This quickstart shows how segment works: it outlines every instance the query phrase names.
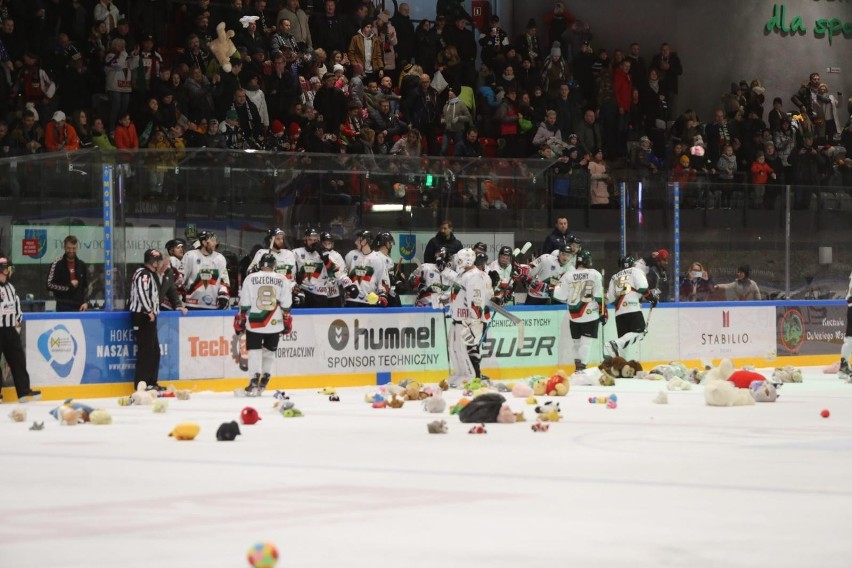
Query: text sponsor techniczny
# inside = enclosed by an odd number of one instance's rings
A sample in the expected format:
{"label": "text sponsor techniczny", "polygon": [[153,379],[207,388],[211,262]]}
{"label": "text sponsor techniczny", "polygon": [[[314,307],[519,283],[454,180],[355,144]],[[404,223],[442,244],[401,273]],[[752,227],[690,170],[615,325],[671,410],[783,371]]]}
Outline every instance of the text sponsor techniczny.
{"label": "text sponsor techniczny", "polygon": [[326,358],[328,368],[351,367],[387,367],[433,365],[438,362],[439,356],[436,352],[436,322],[434,317],[429,320],[428,325],[422,326],[392,327],[363,327],[360,319],[354,319],[352,330],[343,319],[332,320],[328,330],[328,343],[336,351],[355,351],[354,355],[331,356]]}

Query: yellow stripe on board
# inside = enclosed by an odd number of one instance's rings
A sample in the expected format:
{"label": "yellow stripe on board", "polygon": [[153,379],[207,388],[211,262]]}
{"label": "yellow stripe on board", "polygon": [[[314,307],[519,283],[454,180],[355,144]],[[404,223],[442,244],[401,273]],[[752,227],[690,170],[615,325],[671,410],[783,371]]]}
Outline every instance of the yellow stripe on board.
{"label": "yellow stripe on board", "polygon": [[[328,387],[343,388],[375,385],[376,373],[355,373],[288,377],[272,377],[267,390],[310,389]],[[61,386],[34,387],[42,391],[42,400],[64,400],[68,398],[86,399],[127,396],[133,393],[132,383],[108,383]],[[732,360],[736,367],[752,366],[759,368],[792,366],[797,367],[830,365],[837,362],[839,355],[812,355],[808,356],[780,357],[773,361],[757,357]],[[172,381],[161,381],[162,386],[173,385],[177,388],[197,392],[206,391],[227,392],[247,386],[248,378],[225,378],[219,379]],[[565,365],[560,367],[544,366],[512,368],[508,369],[484,368],[483,373],[495,380],[513,380],[524,379],[534,375],[549,376],[561,368],[567,373],[573,373],[574,365]],[[422,383],[435,383],[447,377],[447,370],[434,371],[394,372],[390,376],[395,384],[406,378],[414,379]],[[17,400],[14,388],[7,387],[2,389],[4,402],[13,402]],[[649,370],[659,364],[668,364],[668,361],[642,362],[644,370]],[[701,368],[701,362],[697,360],[681,361],[688,368]]]}

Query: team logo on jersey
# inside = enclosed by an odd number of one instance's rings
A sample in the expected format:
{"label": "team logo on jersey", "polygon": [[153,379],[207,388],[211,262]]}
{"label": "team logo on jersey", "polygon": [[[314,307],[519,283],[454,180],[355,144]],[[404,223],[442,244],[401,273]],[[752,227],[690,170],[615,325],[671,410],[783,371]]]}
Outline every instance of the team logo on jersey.
{"label": "team logo on jersey", "polygon": [[78,344],[76,339],[65,325],[58,325],[41,334],[37,341],[38,349],[43,358],[60,378],[65,378],[70,375],[78,349]]}
{"label": "team logo on jersey", "polygon": [[400,234],[399,243],[399,251],[403,259],[410,260],[413,258],[416,251],[416,235],[412,234]]}
{"label": "team logo on jersey", "polygon": [[338,351],[342,350],[345,348],[349,341],[350,334],[348,326],[342,319],[335,319],[330,325],[328,331],[328,340],[331,347]]}
{"label": "team logo on jersey", "polygon": [[46,254],[47,236],[47,229],[25,229],[24,238],[22,241],[22,254],[34,259],[40,259]]}

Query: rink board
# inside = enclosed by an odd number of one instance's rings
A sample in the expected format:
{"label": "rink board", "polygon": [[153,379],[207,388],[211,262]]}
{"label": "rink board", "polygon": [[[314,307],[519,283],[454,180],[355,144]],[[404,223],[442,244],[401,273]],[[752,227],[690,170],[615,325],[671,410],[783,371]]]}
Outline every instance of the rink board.
{"label": "rink board", "polygon": [[[279,340],[272,383],[273,388],[308,388],[324,386],[363,386],[410,378],[434,382],[448,375],[445,320],[440,311],[417,308],[294,311],[293,333]],[[837,357],[845,332],[845,301],[766,302],[667,304],[644,310],[649,332],[643,341],[629,350],[628,357],[649,365],[677,360],[693,366],[727,357],[742,365],[815,365],[832,363]],[[80,314],[26,314],[24,332],[28,366],[33,386],[43,389],[46,398],[77,396],[116,396],[130,391],[136,362],[135,339],[127,312],[92,312]],[[201,314],[163,314],[158,323],[161,348],[160,379],[198,390],[228,390],[243,385],[248,371],[244,341],[233,329],[233,312],[213,311]],[[499,315],[491,322],[482,346],[484,372],[493,378],[507,380],[552,374],[557,368],[573,371],[570,331],[564,306],[508,308],[526,322],[522,343],[513,324]],[[599,339],[592,344],[589,363],[596,364],[603,355]],[[603,329],[604,342],[616,337],[615,317]],[[13,397],[12,388],[3,393]]]}

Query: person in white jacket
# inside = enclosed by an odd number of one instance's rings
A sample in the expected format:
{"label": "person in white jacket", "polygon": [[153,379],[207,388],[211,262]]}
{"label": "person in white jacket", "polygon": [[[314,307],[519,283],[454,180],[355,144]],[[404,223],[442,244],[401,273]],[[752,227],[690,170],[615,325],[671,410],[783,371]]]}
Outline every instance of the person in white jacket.
{"label": "person in white jacket", "polygon": [[94,21],[97,22],[103,21],[107,27],[106,32],[111,33],[117,26],[119,20],[123,18],[118,9],[112,2],[112,0],[99,0],[95,6],[93,11]]}
{"label": "person in white jacket", "polygon": [[[125,40],[116,37],[110,43],[110,51],[105,58],[106,91],[110,102],[109,130],[114,133],[118,118],[126,113],[128,108],[132,89],[132,75],[129,65],[129,56],[125,49]],[[133,57],[138,54],[138,46],[134,50]]]}
{"label": "person in white jacket", "polygon": [[563,140],[562,133],[557,122],[557,112],[554,110],[550,110],[546,113],[545,120],[539,126],[533,138],[532,144],[537,147],[547,145],[557,155],[561,155],[564,148],[566,148],[566,144]]}
{"label": "person in white jacket", "polygon": [[461,142],[467,128],[473,125],[473,119],[470,110],[458,95],[459,88],[454,86],[448,86],[448,101],[444,106],[441,121],[444,127],[444,132],[441,143],[440,155],[446,155],[449,147],[451,137],[456,144]]}
{"label": "person in white jacket", "polygon": [[252,75],[245,89],[246,96],[250,101],[254,103],[257,109],[261,122],[266,129],[270,125],[268,109],[264,92],[260,89],[259,82],[259,77],[256,75]]}

